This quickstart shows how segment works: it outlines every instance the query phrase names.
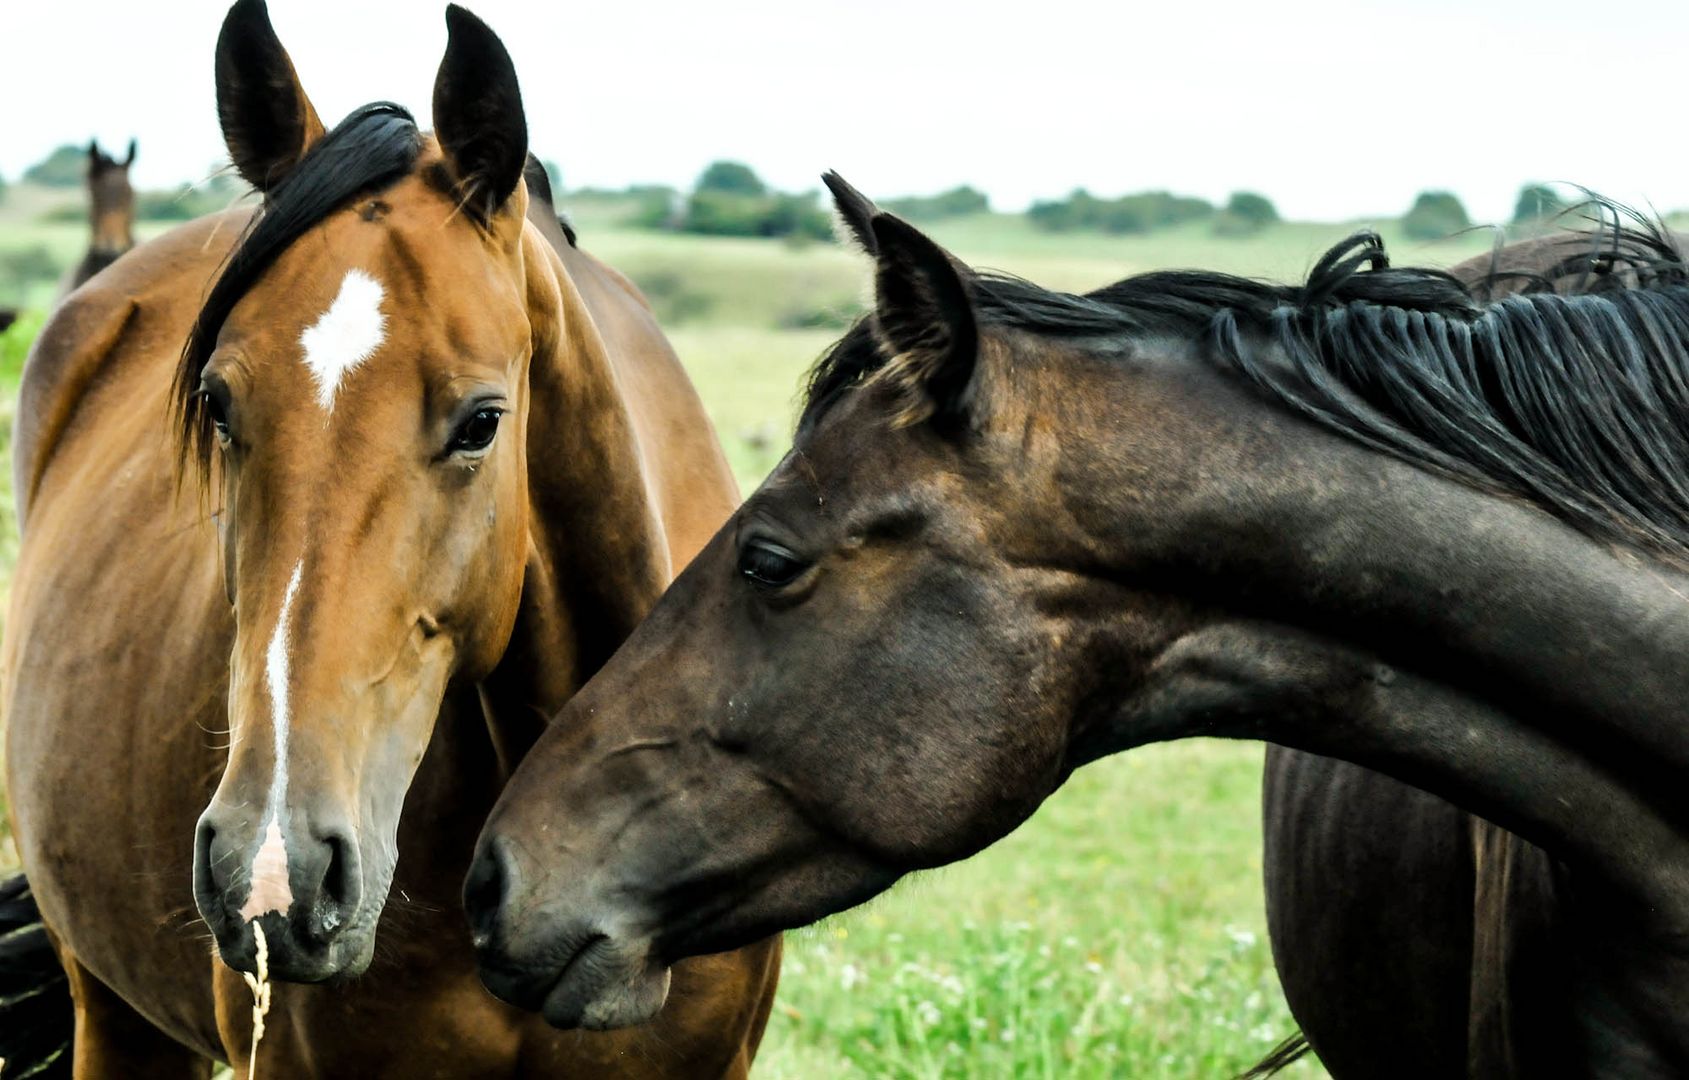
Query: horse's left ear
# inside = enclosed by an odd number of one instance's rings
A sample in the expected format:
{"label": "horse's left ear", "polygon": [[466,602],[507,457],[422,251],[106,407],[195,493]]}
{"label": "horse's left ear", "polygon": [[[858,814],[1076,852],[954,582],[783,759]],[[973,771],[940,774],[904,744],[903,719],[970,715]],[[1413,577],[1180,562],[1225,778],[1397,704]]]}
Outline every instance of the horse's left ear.
{"label": "horse's left ear", "polygon": [[137,140],[132,137],[128,144],[127,153],[122,165],[126,169],[132,165],[136,157],[137,149]]}
{"label": "horse's left ear", "polygon": [[956,261],[926,235],[893,215],[878,212],[869,223],[877,259],[875,324],[883,345],[896,356],[885,376],[906,392],[900,419],[907,424],[928,419],[942,428],[958,430],[966,426],[976,402],[975,388],[979,341],[973,300]]}
{"label": "horse's left ear", "polygon": [[876,241],[873,234],[872,220],[880,211],[876,204],[851,185],[837,171],[829,170],[822,175],[823,182],[833,197],[835,208],[840,220],[865,252],[871,255],[876,253]]}
{"label": "horse's left ear", "polygon": [[437,76],[433,97],[433,118],[436,132],[464,208],[485,224],[505,206],[521,178],[527,155],[527,127],[514,65],[502,42],[485,23],[465,9],[454,4],[447,7],[448,45]]}

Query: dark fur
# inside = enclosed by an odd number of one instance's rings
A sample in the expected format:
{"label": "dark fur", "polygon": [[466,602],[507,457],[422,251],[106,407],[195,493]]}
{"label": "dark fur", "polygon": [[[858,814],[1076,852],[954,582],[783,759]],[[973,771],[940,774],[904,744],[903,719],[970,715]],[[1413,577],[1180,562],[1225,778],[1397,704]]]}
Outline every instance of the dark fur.
{"label": "dark fur", "polygon": [[358,109],[310,149],[296,167],[270,191],[264,208],[233,253],[207,296],[184,347],[175,385],[184,459],[192,458],[204,467],[215,443],[210,416],[198,391],[202,372],[213,352],[224,321],[247,291],[291,244],[358,195],[381,191],[412,171],[420,150],[420,133],[410,113],[396,104],[378,102]]}
{"label": "dark fur", "polygon": [[1260,1062],[1244,1073],[1240,1074],[1237,1080],[1257,1080],[1275,1075],[1310,1053],[1311,1048],[1304,1036],[1299,1032],[1278,1043]]}
{"label": "dark fur", "polygon": [[434,89],[433,108],[438,138],[452,163],[457,194],[463,209],[481,224],[489,221],[520,183],[528,156],[525,116],[513,63],[503,44],[483,21],[454,3],[447,8],[448,43]]}
{"label": "dark fur", "polygon": [[[1689,561],[1689,489],[1676,479],[1689,475],[1689,327],[1689,267],[1668,234],[1603,202],[1612,223],[1592,234],[1579,296],[1561,294],[1573,265],[1530,275],[1495,269],[1491,282],[1538,284],[1538,290],[1490,302],[1488,282],[1471,289],[1441,270],[1391,268],[1377,235],[1360,233],[1326,252],[1302,286],[1285,286],[1209,272],[1158,271],[1129,278],[1085,295],[1064,294],[1003,275],[973,274],[970,282],[981,323],[1069,338],[1163,334],[1208,338],[1213,359],[1241,374],[1269,398],[1370,447],[1480,487],[1527,498],[1592,536]],[[885,369],[889,357],[866,322],[855,327],[812,371],[799,430],[808,428],[848,390]]]}
{"label": "dark fur", "polygon": [[307,109],[302,109],[292,65],[272,26],[264,0],[237,0],[225,17],[216,49],[217,104],[220,124],[233,161],[239,173],[259,191],[268,191],[283,178],[301,153],[307,138]]}
{"label": "dark fur", "polygon": [[47,935],[24,875],[18,874],[0,884],[0,1058],[5,1060],[0,1080],[57,1080],[70,1077],[74,1015],[66,977]]}
{"label": "dark fur", "polygon": [[558,211],[554,192],[544,166],[537,157],[529,152],[524,170],[524,176],[531,200],[537,200],[549,207],[570,247],[578,247],[577,234],[571,222]]}

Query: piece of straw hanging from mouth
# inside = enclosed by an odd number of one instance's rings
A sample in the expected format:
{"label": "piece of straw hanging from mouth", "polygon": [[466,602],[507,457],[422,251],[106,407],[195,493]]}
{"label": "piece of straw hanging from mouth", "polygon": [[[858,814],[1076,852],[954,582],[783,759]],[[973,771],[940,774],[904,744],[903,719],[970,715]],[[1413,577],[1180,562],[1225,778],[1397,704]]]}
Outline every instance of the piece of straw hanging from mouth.
{"label": "piece of straw hanging from mouth", "polygon": [[265,1031],[265,1018],[271,1005],[271,985],[268,978],[268,955],[267,942],[261,924],[253,922],[256,950],[256,974],[243,972],[243,977],[254,998],[252,1013],[253,1032],[249,1054],[247,1080],[255,1080],[258,1048]]}

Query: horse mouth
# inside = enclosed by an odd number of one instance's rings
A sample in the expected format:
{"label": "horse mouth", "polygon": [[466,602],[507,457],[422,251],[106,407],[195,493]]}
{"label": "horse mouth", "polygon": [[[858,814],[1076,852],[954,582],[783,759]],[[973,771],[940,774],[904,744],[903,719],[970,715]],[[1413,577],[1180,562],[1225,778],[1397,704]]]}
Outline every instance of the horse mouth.
{"label": "horse mouth", "polygon": [[621,940],[596,932],[582,940],[550,979],[522,973],[507,967],[482,964],[482,980],[495,995],[518,1007],[538,1011],[551,1026],[561,1029],[607,1030],[641,1025],[654,1019],[666,1002],[670,981],[670,968],[653,960],[647,943]]}
{"label": "horse mouth", "polygon": [[275,981],[306,984],[336,984],[360,977],[374,958],[371,943],[363,933],[352,933],[325,944],[302,940],[282,914],[271,912],[245,923],[230,927],[216,937],[218,953],[226,965],[239,972],[256,973],[258,965],[255,927],[262,926],[266,941],[266,973]]}

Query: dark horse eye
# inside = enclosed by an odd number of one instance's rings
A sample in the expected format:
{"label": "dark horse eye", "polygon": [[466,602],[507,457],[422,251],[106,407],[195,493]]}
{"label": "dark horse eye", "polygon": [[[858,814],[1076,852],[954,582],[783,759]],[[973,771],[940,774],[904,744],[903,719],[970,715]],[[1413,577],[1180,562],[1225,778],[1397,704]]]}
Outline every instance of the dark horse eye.
{"label": "dark horse eye", "polygon": [[448,453],[472,453],[485,450],[494,439],[503,410],[492,407],[482,407],[466,419],[454,433],[448,447]]}
{"label": "dark horse eye", "polygon": [[227,441],[229,434],[229,427],[226,402],[220,394],[202,386],[199,392],[204,412],[214,427],[220,439]]}
{"label": "dark horse eye", "polygon": [[738,565],[739,572],[754,584],[766,588],[777,588],[790,584],[807,569],[807,565],[786,549],[766,541],[752,540],[741,549]]}

